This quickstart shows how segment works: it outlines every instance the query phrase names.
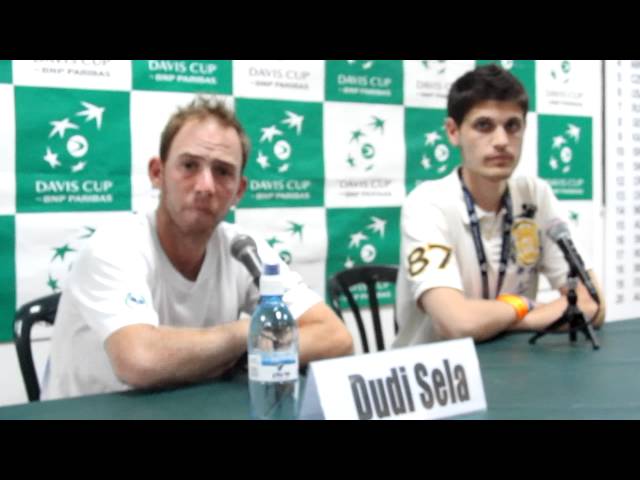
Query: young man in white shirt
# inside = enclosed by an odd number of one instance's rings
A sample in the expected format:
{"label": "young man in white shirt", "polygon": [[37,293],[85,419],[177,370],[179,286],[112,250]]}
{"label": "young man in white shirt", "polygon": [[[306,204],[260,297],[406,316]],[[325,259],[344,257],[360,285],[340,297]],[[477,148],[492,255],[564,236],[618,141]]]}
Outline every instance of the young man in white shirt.
{"label": "young man in white shirt", "polygon": [[[249,318],[258,300],[258,292],[247,269],[230,256],[231,240],[246,229],[222,221],[230,208],[240,200],[247,186],[247,179],[243,175],[249,152],[249,139],[234,114],[225,105],[201,97],[174,114],[162,132],[160,154],[149,161],[150,182],[162,192],[157,210],[146,215],[133,215],[115,229],[99,230],[76,261],[60,301],[52,342],[50,368],[42,393],[42,398],[57,398],[137,388],[163,387],[215,378],[227,371],[246,352]],[[313,360],[349,354],[353,350],[351,337],[344,325],[319,296],[303,283],[301,278],[280,261],[280,267],[286,286],[284,299],[298,323],[300,361],[303,365]],[[263,239],[254,236],[260,257],[278,257]]]}
{"label": "young man in white shirt", "polygon": [[[401,222],[402,238],[396,303],[399,327],[395,347],[469,336],[480,342],[508,330],[541,330],[560,317],[567,306],[566,285],[569,268],[560,249],[545,233],[549,225],[563,217],[560,205],[548,184],[541,179],[530,177],[510,178],[520,159],[528,109],[528,96],[522,84],[509,72],[495,65],[477,67],[456,80],[449,91],[446,130],[452,144],[461,150],[462,166],[443,179],[422,183],[408,196],[403,206]],[[578,305],[588,319],[600,326],[604,317],[604,305],[598,307],[581,282],[577,289]],[[538,275],[545,274],[553,288],[558,289],[563,296],[549,304],[534,304],[538,289]]]}

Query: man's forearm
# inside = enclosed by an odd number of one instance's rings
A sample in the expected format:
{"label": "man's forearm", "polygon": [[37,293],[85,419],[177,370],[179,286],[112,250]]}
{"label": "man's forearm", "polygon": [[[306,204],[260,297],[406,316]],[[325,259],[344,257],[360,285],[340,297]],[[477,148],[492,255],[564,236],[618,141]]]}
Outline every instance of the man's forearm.
{"label": "man's forearm", "polygon": [[[566,296],[567,290],[563,288],[559,291],[563,294],[557,299],[547,304],[539,305],[528,313],[522,321],[514,325],[511,329],[518,330],[541,330],[562,316],[568,305],[568,301]],[[583,284],[579,282],[576,289],[577,299],[577,306],[583,313],[588,321],[592,319],[596,325],[601,325],[604,312],[604,303],[599,308],[586,289]],[[601,292],[600,293],[601,302],[604,302]]]}
{"label": "man's forearm", "polygon": [[318,303],[305,312],[299,319],[299,354],[300,364],[304,365],[315,360],[346,355],[353,353],[353,345],[351,336],[342,322],[326,304]]}
{"label": "man's forearm", "polygon": [[494,301],[471,299],[467,299],[461,307],[465,311],[458,311],[457,317],[448,323],[450,329],[448,336],[455,338],[466,336],[470,336],[477,341],[484,341],[494,337],[517,323],[513,307],[502,302]]}
{"label": "man's forearm", "polygon": [[473,299],[466,299],[460,290],[444,287],[439,287],[424,292],[420,298],[422,309],[430,315],[436,331],[440,337],[449,339],[467,337],[471,337],[478,341],[483,341],[491,338],[508,328],[517,321],[515,309],[511,306],[505,303],[493,300]]}
{"label": "man's forearm", "polygon": [[522,321],[515,323],[509,330],[541,330],[559,318],[563,313],[567,306],[567,301],[566,297],[563,296],[547,304],[538,305],[525,316]]}
{"label": "man's forearm", "polygon": [[231,366],[246,349],[248,320],[239,321],[203,329],[140,325],[132,325],[115,332],[107,340],[107,350],[117,376],[126,383],[136,388],[148,388],[194,382],[218,376]]}

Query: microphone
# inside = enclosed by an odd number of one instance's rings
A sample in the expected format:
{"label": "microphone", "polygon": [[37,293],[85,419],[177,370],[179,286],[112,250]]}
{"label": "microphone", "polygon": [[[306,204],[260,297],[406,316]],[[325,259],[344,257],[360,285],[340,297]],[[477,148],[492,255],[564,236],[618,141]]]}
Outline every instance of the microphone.
{"label": "microphone", "polygon": [[249,235],[240,234],[233,238],[231,245],[231,253],[234,258],[244,265],[251,275],[256,286],[259,286],[259,281],[261,274],[262,262],[257,252],[257,247],[255,241]]}
{"label": "microphone", "polygon": [[566,223],[559,219],[556,219],[551,221],[546,231],[547,236],[557,243],[557,244],[562,251],[567,262],[572,269],[580,278],[590,295],[596,303],[600,304],[600,300],[597,291],[590,278],[584,266],[584,263],[571,239],[569,230]]}

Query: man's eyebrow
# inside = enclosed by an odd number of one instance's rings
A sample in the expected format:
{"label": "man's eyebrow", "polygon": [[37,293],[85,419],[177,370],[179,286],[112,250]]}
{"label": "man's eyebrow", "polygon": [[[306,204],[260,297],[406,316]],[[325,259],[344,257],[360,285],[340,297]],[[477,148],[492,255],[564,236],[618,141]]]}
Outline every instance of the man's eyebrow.
{"label": "man's eyebrow", "polygon": [[194,160],[209,161],[213,164],[218,165],[224,165],[230,167],[236,168],[237,166],[233,161],[227,160],[216,155],[215,154],[210,156],[189,152],[182,152],[176,157],[180,160]]}
{"label": "man's eyebrow", "polygon": [[[497,121],[499,120],[495,117],[488,114],[486,115],[480,115],[474,118],[473,121],[480,120],[488,120]],[[517,115],[513,115],[506,118],[505,121],[516,120],[523,120],[523,118]]]}
{"label": "man's eyebrow", "polygon": [[232,161],[228,161],[217,157],[213,157],[212,159],[211,157],[211,162],[215,164],[219,164],[229,166],[235,167],[236,165]]}
{"label": "man's eyebrow", "polygon": [[495,118],[492,117],[488,115],[480,115],[480,116],[473,118],[472,122],[473,121],[474,122],[481,120],[486,120],[495,121]]}
{"label": "man's eyebrow", "polygon": [[178,155],[179,158],[202,158],[202,156],[191,152],[183,152]]}

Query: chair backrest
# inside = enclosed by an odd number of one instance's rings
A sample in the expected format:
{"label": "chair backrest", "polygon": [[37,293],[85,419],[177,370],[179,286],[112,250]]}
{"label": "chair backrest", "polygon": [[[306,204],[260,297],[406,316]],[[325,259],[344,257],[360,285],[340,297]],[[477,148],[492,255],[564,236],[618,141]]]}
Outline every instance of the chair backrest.
{"label": "chair backrest", "polygon": [[34,324],[40,322],[45,322],[52,325],[54,323],[61,293],[56,293],[32,301],[20,307],[15,316],[14,323],[14,340],[17,352],[19,363],[26,389],[28,398],[30,402],[39,400],[40,396],[40,388],[34,364],[31,346],[31,330]]}
{"label": "chair backrest", "polygon": [[[334,274],[328,281],[328,290],[331,302],[331,306],[340,318],[344,320],[340,303],[340,296],[344,295],[354,316],[364,353],[370,352],[370,350],[360,309],[349,288],[363,282],[366,286],[377,350],[381,352],[385,348],[380,315],[380,307],[377,295],[376,283],[381,282],[396,283],[398,271],[398,267],[393,265],[367,265],[354,267]],[[397,333],[398,329],[396,318],[395,304],[393,310],[394,332]]]}

